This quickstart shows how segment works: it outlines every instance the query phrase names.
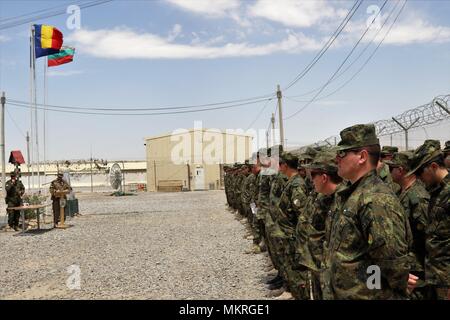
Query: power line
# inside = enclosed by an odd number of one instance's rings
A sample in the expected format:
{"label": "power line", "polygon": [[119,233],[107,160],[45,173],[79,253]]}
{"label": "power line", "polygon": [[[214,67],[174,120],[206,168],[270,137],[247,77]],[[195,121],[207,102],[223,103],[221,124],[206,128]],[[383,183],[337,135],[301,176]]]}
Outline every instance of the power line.
{"label": "power line", "polygon": [[[96,115],[117,116],[141,116],[158,115],[181,114],[210,111],[216,110],[233,108],[258,103],[269,99],[261,99],[259,100],[242,103],[225,106],[209,108],[205,109],[187,110],[181,111],[161,112],[157,113],[116,113],[96,112],[74,111],[54,109],[49,108],[37,107],[37,109],[63,113],[76,114]],[[8,104],[12,106],[30,109],[31,108],[29,104],[21,104],[7,101],[7,105]]]}
{"label": "power line", "polygon": [[274,99],[272,98],[270,99],[268,99],[261,110],[260,111],[256,117],[248,126],[246,130],[247,130],[253,126],[253,125],[259,118],[268,105],[268,103],[272,100]]}
{"label": "power line", "polygon": [[[327,94],[318,98],[314,100],[316,101],[322,100],[329,97],[339,91],[354,79],[364,68],[372,58],[375,54],[387,36],[390,32],[404,8],[406,4],[407,0],[403,4],[396,16],[393,22],[390,26],[388,30],[383,37],[374,50],[356,72],[346,81],[340,86],[336,89],[328,94]],[[398,1],[395,6],[387,18],[383,23],[381,27],[377,32],[375,36],[369,44],[370,45],[384,27],[387,21],[388,21],[398,5]],[[356,61],[361,55],[356,59],[341,73],[334,78],[330,83],[333,82],[346,72]],[[294,96],[284,96],[289,100],[296,102],[308,102],[308,100],[301,100],[293,99]],[[320,87],[308,92],[309,93],[316,91],[320,89]],[[306,95],[307,93],[300,95],[296,95],[299,96]],[[367,45],[364,50],[368,48]]]}
{"label": "power line", "polygon": [[21,129],[18,125],[16,121],[14,120],[9,111],[6,107],[5,110],[6,108],[6,112],[9,117],[17,129],[24,138],[26,137],[22,130]]}
{"label": "power line", "polygon": [[385,0],[382,6],[372,21],[371,24],[369,24],[364,32],[353,47],[352,49],[344,60],[340,65],[338,68],[328,80],[314,96],[311,100],[310,100],[300,109],[283,120],[287,120],[290,119],[298,114],[307,108],[310,104],[314,102],[315,100],[325,88],[326,88],[336,75],[341,69],[350,57],[354,51],[366,34],[370,28],[370,27],[376,19],[380,13],[382,11],[388,0]]}
{"label": "power line", "polygon": [[[80,110],[101,111],[110,111],[114,112],[119,111],[150,111],[167,110],[188,109],[204,107],[215,106],[227,104],[231,104],[245,102],[249,102],[255,100],[264,100],[268,98],[273,98],[274,94],[262,96],[243,99],[225,101],[221,102],[210,103],[204,104],[183,106],[173,107],[169,106],[163,107],[149,107],[127,108],[117,108],[95,107],[86,107],[70,106],[52,105],[46,104],[36,103],[37,106],[52,108],[57,109]],[[29,102],[18,100],[12,99],[8,99],[8,101],[18,104],[29,104]]]}
{"label": "power line", "polygon": [[328,94],[317,99],[316,98],[316,102],[318,100],[324,99],[334,94],[339,91],[343,88],[355,78],[364,68],[369,62],[375,54],[387,36],[390,32],[393,26],[396,22],[406,4],[407,0],[405,0],[405,1],[399,11],[393,22],[384,36],[377,46],[371,54],[361,66],[349,79],[336,89]]}
{"label": "power line", "polygon": [[[55,10],[54,12],[50,12],[39,15],[29,17],[5,23],[0,23],[0,30],[3,30],[30,23],[39,20],[53,17],[61,15],[66,14],[66,9],[62,10]],[[114,1],[112,0],[97,0],[86,4],[81,4],[79,5],[80,9],[84,9],[100,5]]]}
{"label": "power line", "polygon": [[300,74],[295,77],[294,80],[289,83],[283,90],[284,91],[288,90],[291,87],[306,75],[319,60],[328,49],[334,42],[340,34],[356,12],[362,3],[363,0],[357,0],[347,14],[338,27],[325,44],[322,48],[316,55],[313,59],[300,73]]}
{"label": "power line", "polygon": [[[67,3],[63,5],[60,4],[60,5],[49,8],[39,10],[31,12],[24,14],[18,16],[0,19],[0,24],[2,24],[7,21],[16,20],[20,18],[22,18],[40,13],[44,12],[48,12],[55,9],[63,7],[66,8],[71,3]],[[77,5],[79,4],[73,3],[73,5]],[[78,1],[81,2],[83,1]]]}
{"label": "power line", "polygon": [[[329,83],[334,82],[345,74],[362,56],[376,39],[386,23],[390,18],[393,13],[397,7],[399,3],[399,2],[396,1],[394,7],[391,11],[388,16],[384,21],[382,25],[377,31],[374,36],[367,44],[364,48],[354,60],[341,72]],[[306,96],[310,94],[318,91],[321,87],[320,86],[316,88],[300,94],[292,95],[288,98],[292,98]],[[293,101],[300,102],[307,102],[308,100],[301,101],[292,99]],[[318,100],[322,98],[317,99]]]}

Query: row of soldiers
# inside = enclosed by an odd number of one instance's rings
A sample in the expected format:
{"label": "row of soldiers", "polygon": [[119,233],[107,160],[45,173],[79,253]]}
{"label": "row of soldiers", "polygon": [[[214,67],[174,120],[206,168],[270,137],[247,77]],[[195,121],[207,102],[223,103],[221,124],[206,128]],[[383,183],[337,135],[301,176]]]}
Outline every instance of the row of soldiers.
{"label": "row of soldiers", "polygon": [[415,150],[400,152],[394,147],[381,147],[373,125],[359,124],[340,131],[341,142],[334,148],[307,148],[305,153],[283,152],[281,145],[259,150],[249,162],[225,167],[225,191],[229,208],[249,227],[248,239],[253,239],[252,253],[267,252],[273,266],[279,274],[266,282],[271,290],[279,295],[279,299],[419,299],[450,299],[450,205],[450,140],[442,150],[438,140],[427,140]]}

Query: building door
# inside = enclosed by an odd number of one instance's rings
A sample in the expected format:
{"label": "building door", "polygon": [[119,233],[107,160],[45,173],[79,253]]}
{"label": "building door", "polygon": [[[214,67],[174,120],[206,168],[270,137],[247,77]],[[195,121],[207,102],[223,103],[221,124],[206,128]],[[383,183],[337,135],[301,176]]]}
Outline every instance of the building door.
{"label": "building door", "polygon": [[194,190],[205,190],[205,181],[204,172],[204,168],[198,167],[196,169],[195,167],[194,178]]}

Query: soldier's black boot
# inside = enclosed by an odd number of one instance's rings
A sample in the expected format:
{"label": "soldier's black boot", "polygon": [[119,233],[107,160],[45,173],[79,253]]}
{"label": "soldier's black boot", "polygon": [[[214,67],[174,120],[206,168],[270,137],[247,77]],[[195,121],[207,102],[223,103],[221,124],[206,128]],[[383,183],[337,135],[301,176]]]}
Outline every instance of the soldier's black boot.
{"label": "soldier's black boot", "polygon": [[279,289],[283,287],[284,283],[283,279],[281,278],[282,279],[278,281],[269,285],[268,288],[270,290],[275,290]]}
{"label": "soldier's black boot", "polygon": [[275,277],[265,282],[268,286],[269,285],[276,283],[280,281],[282,281],[282,278],[279,272]]}

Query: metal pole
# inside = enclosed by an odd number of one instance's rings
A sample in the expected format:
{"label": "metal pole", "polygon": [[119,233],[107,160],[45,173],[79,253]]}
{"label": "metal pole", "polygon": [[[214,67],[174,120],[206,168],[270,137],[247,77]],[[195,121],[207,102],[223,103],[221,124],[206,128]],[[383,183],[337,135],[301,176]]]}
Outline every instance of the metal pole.
{"label": "metal pole", "polygon": [[47,72],[48,56],[44,65],[44,105],[43,132],[43,144],[44,144],[43,148],[44,168],[43,184],[45,185],[46,183],[47,168],[46,157],[46,118],[47,114],[45,104],[46,106],[47,100]]}
{"label": "metal pole", "polygon": [[156,162],[154,159],[154,180],[155,188],[155,192],[157,192],[157,184],[156,169]]}
{"label": "metal pole", "polygon": [[267,129],[266,132],[266,148],[269,148],[269,133]]}
{"label": "metal pole", "polygon": [[280,87],[280,85],[277,85],[277,92],[278,106],[279,120],[280,138],[280,143],[284,148],[284,142],[285,144],[284,137],[284,128],[283,123],[282,104],[282,93]]}
{"label": "metal pole", "polygon": [[403,125],[397,120],[393,117],[392,116],[392,120],[395,122],[404,130],[405,134],[405,146],[407,151],[409,149],[408,140],[408,130],[413,127],[415,123],[420,119],[418,118],[416,118],[415,121],[412,122],[410,126],[406,127]]}
{"label": "metal pole", "polygon": [[4,197],[6,197],[6,166],[5,145],[5,107],[6,101],[5,92],[3,92],[0,101],[1,99],[1,116],[0,120],[1,126],[1,139],[0,144],[2,163],[2,189]]}
{"label": "metal pole", "polygon": [[435,103],[442,109],[449,114],[450,114],[450,112],[442,103],[437,100],[435,100]]}
{"label": "metal pole", "polygon": [[[36,73],[36,53],[34,49],[33,52],[33,84],[34,88],[33,97],[33,102],[35,113],[35,136],[36,148],[37,170],[37,178],[38,188],[39,192],[41,190],[40,177],[40,170],[39,149],[39,142],[38,135],[39,137],[38,124],[38,119],[37,98]],[[32,30],[33,38],[34,40],[35,29],[34,31],[34,27]]]}
{"label": "metal pole", "polygon": [[34,44],[34,38],[33,27],[31,24],[30,37],[30,132],[31,136],[30,137],[30,161],[29,161],[31,169],[31,188],[28,190],[34,189],[34,141],[33,137],[34,133],[34,129],[33,120],[34,120],[33,113],[33,93],[34,89],[33,82],[33,55],[34,57],[33,51],[35,51]]}
{"label": "metal pole", "polygon": [[191,189],[191,182],[190,175],[191,177],[190,167],[189,163],[187,163],[188,177],[188,185],[189,191],[193,191]]}
{"label": "metal pole", "polygon": [[26,141],[27,143],[27,159],[28,177],[28,190],[30,190],[30,177],[31,179],[30,172],[30,141],[29,132],[27,131]]}
{"label": "metal pole", "polygon": [[92,152],[91,150],[90,166],[91,183],[91,193],[93,193],[93,170],[92,163],[93,159],[92,156]]}

